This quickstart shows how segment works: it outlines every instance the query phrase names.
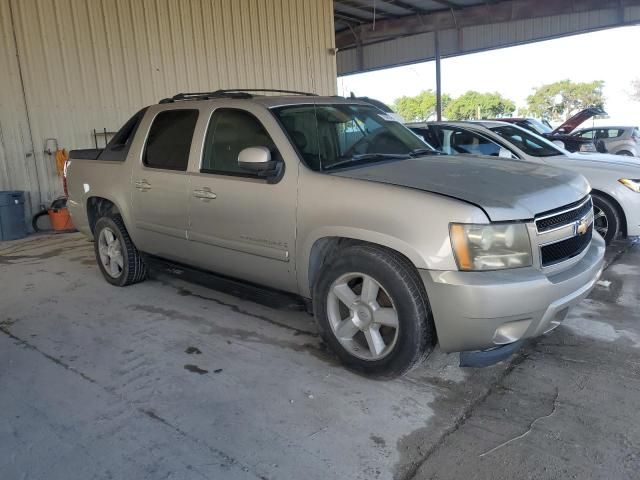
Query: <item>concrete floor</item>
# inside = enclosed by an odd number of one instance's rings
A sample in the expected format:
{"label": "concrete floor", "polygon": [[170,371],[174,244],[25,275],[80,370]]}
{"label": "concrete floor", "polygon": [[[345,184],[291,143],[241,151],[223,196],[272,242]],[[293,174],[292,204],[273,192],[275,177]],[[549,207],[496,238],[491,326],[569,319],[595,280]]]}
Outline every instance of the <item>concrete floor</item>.
{"label": "concrete floor", "polygon": [[105,283],[96,267],[91,243],[78,234],[34,237],[0,246],[0,479],[267,479],[638,478],[640,467],[640,426],[637,416],[640,387],[640,244],[622,241],[609,250],[611,264],[589,299],[572,312],[561,328],[531,343],[508,362],[480,370],[458,368],[456,355],[436,351],[426,363],[404,378],[385,382],[369,380],[344,370],[322,346],[310,317],[305,313],[271,308],[186,282],[178,276],[157,270],[151,280],[122,290]]}

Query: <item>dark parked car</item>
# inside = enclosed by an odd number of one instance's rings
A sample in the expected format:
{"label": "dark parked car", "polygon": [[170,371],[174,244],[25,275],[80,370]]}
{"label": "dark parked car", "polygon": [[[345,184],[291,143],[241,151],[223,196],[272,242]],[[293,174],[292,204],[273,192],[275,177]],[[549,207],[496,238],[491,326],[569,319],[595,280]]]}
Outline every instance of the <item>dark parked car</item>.
{"label": "dark parked car", "polygon": [[542,136],[552,141],[559,141],[563,143],[565,149],[571,152],[593,152],[597,151],[604,153],[607,151],[604,142],[594,143],[598,140],[591,138],[586,138],[570,135],[576,128],[587,120],[597,115],[606,115],[605,111],[597,107],[590,107],[577,113],[555,129],[551,128],[548,123],[532,118],[498,118],[489,120],[506,122],[515,124]]}

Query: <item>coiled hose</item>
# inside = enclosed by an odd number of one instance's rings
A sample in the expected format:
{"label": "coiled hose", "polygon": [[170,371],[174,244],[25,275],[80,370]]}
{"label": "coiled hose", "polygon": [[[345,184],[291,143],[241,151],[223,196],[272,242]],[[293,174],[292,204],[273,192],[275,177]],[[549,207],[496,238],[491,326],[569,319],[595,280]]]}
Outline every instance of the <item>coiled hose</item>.
{"label": "coiled hose", "polygon": [[[42,210],[36,213],[32,218],[32,227],[35,232],[39,232],[43,231],[38,226],[38,220],[43,216],[48,215],[50,209],[56,210],[66,208],[67,201],[67,197],[61,197],[56,199],[52,202],[50,207]],[[45,231],[50,231],[49,229]]]}

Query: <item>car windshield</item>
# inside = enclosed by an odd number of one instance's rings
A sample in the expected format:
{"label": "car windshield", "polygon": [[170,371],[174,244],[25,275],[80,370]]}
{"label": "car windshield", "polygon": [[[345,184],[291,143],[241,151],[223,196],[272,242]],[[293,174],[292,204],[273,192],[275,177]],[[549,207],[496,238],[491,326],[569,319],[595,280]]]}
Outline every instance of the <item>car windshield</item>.
{"label": "car windshield", "polygon": [[527,154],[536,157],[545,157],[561,155],[565,154],[565,152],[549,141],[537,135],[517,126],[505,125],[504,126],[492,127],[491,130]]}
{"label": "car windshield", "polygon": [[273,108],[272,111],[285,129],[307,166],[316,171],[329,170],[335,168],[356,166],[378,161],[403,159],[440,153],[400,123],[391,115],[371,106],[356,104],[299,104]]}

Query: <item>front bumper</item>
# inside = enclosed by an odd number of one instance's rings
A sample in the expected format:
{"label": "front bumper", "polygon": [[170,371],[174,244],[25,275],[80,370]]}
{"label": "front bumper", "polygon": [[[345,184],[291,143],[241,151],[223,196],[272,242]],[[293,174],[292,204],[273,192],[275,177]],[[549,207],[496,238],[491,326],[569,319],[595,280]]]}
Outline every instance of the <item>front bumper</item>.
{"label": "front bumper", "polygon": [[588,295],[602,272],[605,247],[604,240],[598,235],[594,235],[591,244],[579,261],[566,270],[548,275],[533,267],[498,271],[474,272],[421,270],[420,274],[427,292],[441,349],[446,352],[482,350],[509,344],[546,333],[560,324],[570,308]]}

